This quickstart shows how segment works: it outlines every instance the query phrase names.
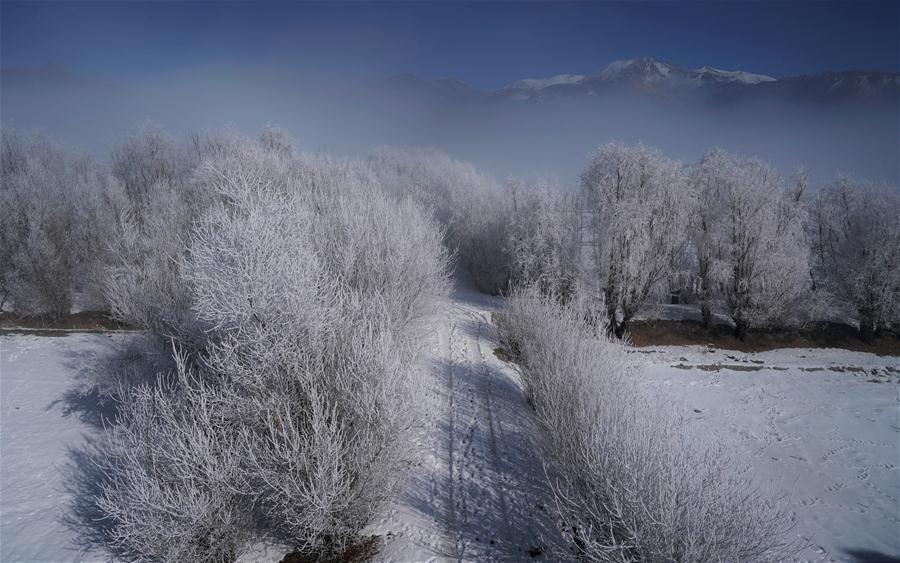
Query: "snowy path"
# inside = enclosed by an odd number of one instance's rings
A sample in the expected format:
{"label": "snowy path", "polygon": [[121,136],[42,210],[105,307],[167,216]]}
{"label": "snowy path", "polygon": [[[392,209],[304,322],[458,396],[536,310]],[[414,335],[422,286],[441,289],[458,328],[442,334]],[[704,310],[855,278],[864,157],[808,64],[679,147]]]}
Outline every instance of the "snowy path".
{"label": "snowy path", "polygon": [[391,537],[378,559],[386,561],[492,561],[559,560],[559,553],[550,554],[550,549],[561,544],[551,513],[550,497],[542,464],[538,457],[537,429],[515,372],[492,353],[497,345],[496,331],[490,320],[492,300],[464,286],[456,290],[447,315],[434,334],[435,355],[423,375],[423,405],[428,421],[418,442],[420,465],[415,467],[405,491],[393,505],[386,520],[372,532]]}

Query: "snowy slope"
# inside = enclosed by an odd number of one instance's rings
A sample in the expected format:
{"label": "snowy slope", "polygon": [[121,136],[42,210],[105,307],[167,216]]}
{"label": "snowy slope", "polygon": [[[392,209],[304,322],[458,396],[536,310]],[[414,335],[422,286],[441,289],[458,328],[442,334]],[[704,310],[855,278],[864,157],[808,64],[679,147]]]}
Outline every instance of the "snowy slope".
{"label": "snowy slope", "polygon": [[550,77],[520,80],[512,83],[502,90],[528,95],[539,95],[549,88],[559,91],[561,87],[575,91],[603,88],[609,85],[627,85],[645,88],[666,89],[684,88],[693,89],[712,84],[730,84],[747,86],[776,81],[774,77],[737,70],[733,71],[722,70],[707,66],[694,70],[683,69],[671,63],[648,57],[630,59],[614,61],[598,72],[590,75],[570,74],[563,74]]}
{"label": "snowy slope", "polygon": [[866,71],[827,72],[818,75],[777,78],[763,74],[737,70],[725,70],[707,66],[696,69],[688,69],[649,56],[614,61],[598,71],[590,74],[565,74],[542,78],[534,78],[516,81],[495,93],[518,100],[547,99],[597,95],[609,91],[632,90],[664,93],[668,96],[676,95],[688,99],[709,95],[716,99],[750,99],[765,98],[791,100],[798,102],[852,100],[885,100],[895,102],[900,91],[900,74]]}

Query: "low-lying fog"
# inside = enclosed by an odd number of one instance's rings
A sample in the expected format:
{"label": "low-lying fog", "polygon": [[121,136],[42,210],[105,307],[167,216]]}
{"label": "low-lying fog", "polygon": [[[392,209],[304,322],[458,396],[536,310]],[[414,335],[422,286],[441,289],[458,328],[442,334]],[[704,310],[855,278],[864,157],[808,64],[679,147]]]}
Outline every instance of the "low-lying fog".
{"label": "low-lying fog", "polygon": [[776,100],[723,103],[637,92],[539,101],[521,101],[474,89],[454,81],[433,82],[415,78],[355,77],[272,68],[252,69],[235,66],[210,66],[134,80],[94,79],[77,76],[58,66],[3,72],[1,106],[3,125],[26,129],[39,128],[62,141],[82,147],[100,156],[142,120],[151,120],[174,134],[231,126],[252,134],[269,122],[291,130],[303,150],[347,154],[365,154],[378,145],[431,146],[470,161],[502,178],[506,173],[555,177],[565,184],[573,184],[592,149],[611,138],[654,145],[675,158],[692,161],[713,145],[770,161],[788,175],[799,165],[807,166],[814,181],[828,180],[839,172],[897,185],[900,178],[900,101],[863,99],[841,102],[802,103]]}

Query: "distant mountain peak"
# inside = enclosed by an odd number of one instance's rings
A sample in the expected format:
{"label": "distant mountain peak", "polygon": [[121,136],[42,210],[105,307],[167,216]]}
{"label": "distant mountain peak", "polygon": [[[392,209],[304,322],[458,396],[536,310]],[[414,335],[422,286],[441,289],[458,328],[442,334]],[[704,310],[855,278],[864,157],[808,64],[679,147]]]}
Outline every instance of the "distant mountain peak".
{"label": "distant mountain peak", "polygon": [[524,79],[516,81],[506,86],[507,89],[538,90],[545,88],[562,84],[577,84],[583,80],[586,76],[579,74],[559,74],[551,77],[539,79]]}
{"label": "distant mountain peak", "polygon": [[763,99],[791,101],[799,103],[822,103],[853,100],[887,101],[895,103],[900,100],[900,73],[853,70],[812,75],[775,78],[767,75],[740,70],[725,70],[707,65],[694,69],[680,67],[670,62],[646,56],[613,61],[599,71],[589,74],[564,73],[542,78],[528,78],[515,81],[496,91],[484,91],[454,78],[422,78],[412,75],[399,75],[388,79],[402,89],[429,93],[446,101],[457,99],[473,102],[479,99],[508,99],[522,102],[594,97],[635,92],[671,100],[726,104]]}
{"label": "distant mountain peak", "polygon": [[756,84],[764,82],[773,82],[777,80],[770,76],[742,71],[727,71],[707,66],[703,67],[692,72],[702,81],[739,82],[750,84]]}
{"label": "distant mountain peak", "polygon": [[654,82],[666,80],[685,72],[673,64],[650,57],[639,57],[630,59],[614,61],[608,65],[599,73],[599,77],[606,80],[617,80],[621,79],[632,80],[638,80],[644,82]]}

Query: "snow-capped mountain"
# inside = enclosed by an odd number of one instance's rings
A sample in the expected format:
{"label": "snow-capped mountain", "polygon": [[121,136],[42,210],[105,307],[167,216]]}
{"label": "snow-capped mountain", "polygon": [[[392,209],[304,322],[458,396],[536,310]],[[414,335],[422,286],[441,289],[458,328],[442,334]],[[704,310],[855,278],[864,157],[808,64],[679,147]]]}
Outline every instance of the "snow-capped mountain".
{"label": "snow-capped mountain", "polygon": [[716,83],[727,82],[749,84],[757,84],[767,82],[773,82],[777,80],[770,76],[742,71],[727,71],[705,66],[692,72],[698,85],[710,83]]}
{"label": "snow-capped mountain", "polygon": [[727,71],[707,66],[694,70],[683,69],[671,63],[657,60],[650,57],[643,57],[634,59],[615,61],[594,76],[607,81],[624,81],[645,84],[691,85],[700,86],[711,82],[753,84],[776,81],[773,77],[741,71]]}
{"label": "snow-capped mountain", "polygon": [[[799,104],[845,102],[900,104],[900,73],[855,70],[779,78],[741,70],[725,70],[706,66],[696,69],[687,69],[670,62],[647,56],[612,62],[596,72],[584,74],[570,73],[516,80],[496,91],[485,91],[456,78],[425,78],[410,74],[402,74],[360,86],[359,94],[365,97],[396,100],[419,107],[437,106],[445,109],[493,104],[585,99],[603,100],[609,95],[630,97],[635,95],[675,103],[726,105],[761,100],[790,102]],[[51,65],[42,67],[1,69],[0,78],[6,93],[24,92],[26,98],[36,91],[71,89],[106,91],[114,86],[78,78],[64,67]]]}
{"label": "snow-capped mountain", "polygon": [[614,61],[598,72],[586,75],[568,74],[542,79],[527,79],[514,82],[500,91],[510,96],[519,99],[530,99],[551,97],[557,95],[597,94],[612,88],[633,87],[651,91],[666,92],[679,89],[693,89],[715,84],[754,85],[777,81],[773,77],[739,70],[731,71],[705,66],[697,70],[684,69],[672,63],[648,57]]}
{"label": "snow-capped mountain", "polygon": [[611,63],[598,73],[591,77],[595,80],[629,82],[646,85],[666,82],[675,83],[681,83],[687,76],[687,72],[670,63],[657,60],[650,57],[644,57],[626,60],[618,60]]}
{"label": "snow-capped mountain", "polygon": [[506,88],[511,89],[534,90],[540,90],[552,86],[563,84],[576,84],[581,82],[586,76],[578,74],[560,74],[548,78],[538,79],[522,79],[509,84]]}

